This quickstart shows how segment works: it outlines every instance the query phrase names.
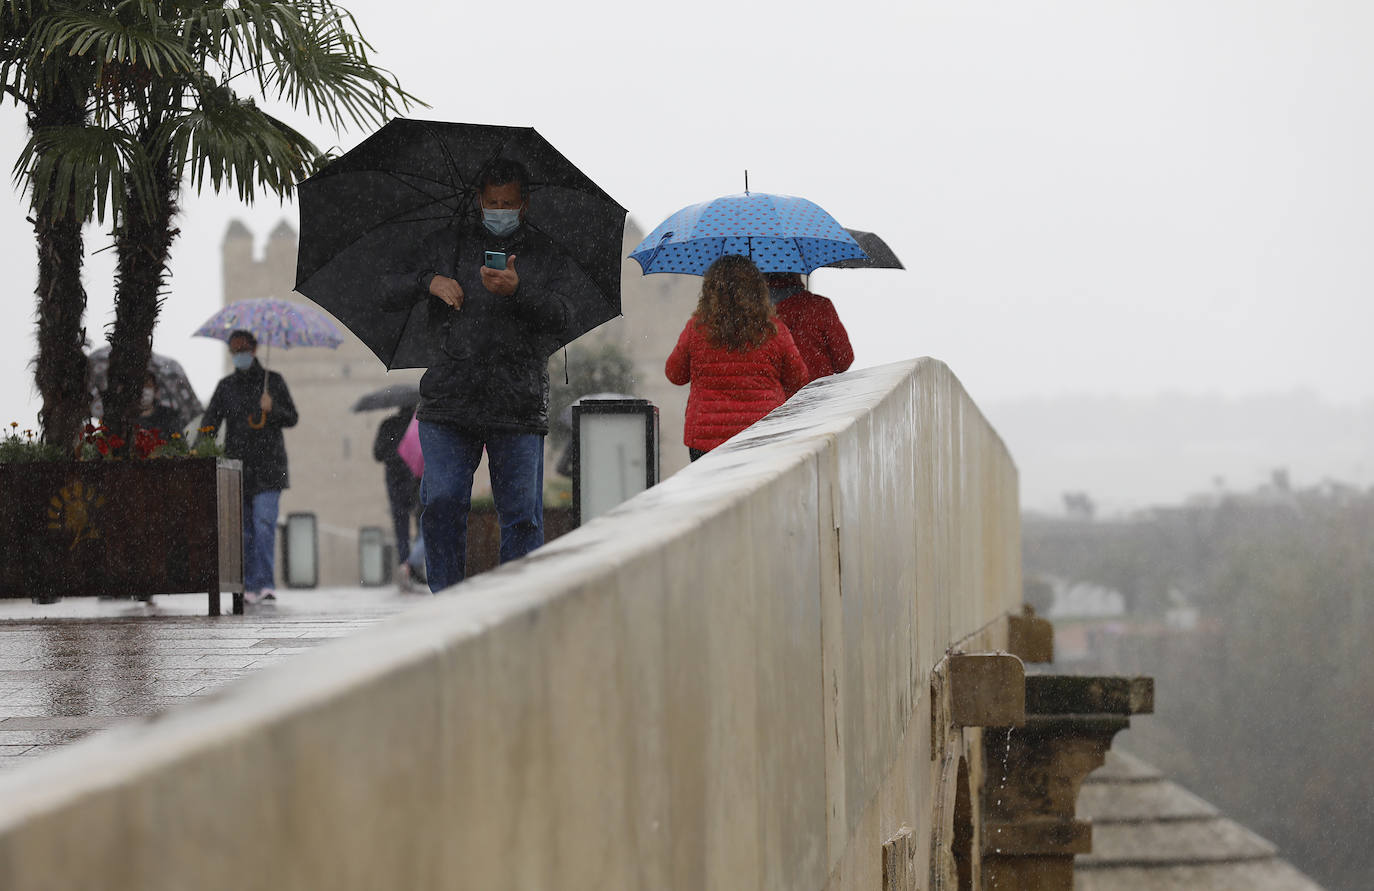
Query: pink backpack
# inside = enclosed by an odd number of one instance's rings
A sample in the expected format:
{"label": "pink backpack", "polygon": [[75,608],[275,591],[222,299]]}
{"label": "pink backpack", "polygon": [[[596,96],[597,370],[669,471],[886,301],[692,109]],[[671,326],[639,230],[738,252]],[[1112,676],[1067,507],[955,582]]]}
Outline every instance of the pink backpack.
{"label": "pink backpack", "polygon": [[410,423],[397,446],[397,453],[403,460],[417,478],[423,476],[424,464],[418,430],[418,418],[412,417]]}

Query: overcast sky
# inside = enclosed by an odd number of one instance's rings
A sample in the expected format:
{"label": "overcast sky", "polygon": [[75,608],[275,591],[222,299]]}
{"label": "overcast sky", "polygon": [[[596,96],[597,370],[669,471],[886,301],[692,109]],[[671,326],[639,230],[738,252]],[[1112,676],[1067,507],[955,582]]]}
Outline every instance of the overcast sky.
{"label": "overcast sky", "polygon": [[[696,2],[678,7],[637,2],[505,2],[494,7],[401,0],[345,2],[376,49],[374,60],[432,106],[410,116],[535,126],[620,201],[646,230],[683,205],[742,190],[745,167],[753,190],[808,196],[850,227],[878,231],[907,263],[906,272],[824,270],[813,276],[814,289],[835,299],[864,366],[927,354],[946,360],[980,403],[1071,393],[1142,395],[1166,391],[1236,395],[1309,389],[1338,403],[1374,399],[1374,250],[1374,55],[1374,6],[1358,0],[1046,0],[1042,2]],[[240,217],[262,238],[279,219],[296,220],[295,206],[186,195],[173,262],[174,277],[154,348],[182,360],[205,399],[222,367],[222,345],[188,335],[221,301],[218,249],[229,219]],[[21,198],[9,187],[0,204],[0,251],[6,271],[2,320],[17,336],[0,355],[0,415],[30,424],[38,406],[32,389],[33,245]],[[110,315],[112,251],[87,261],[91,334],[100,341]],[[25,138],[22,114],[0,109],[0,154],[11,164]],[[305,125],[320,144],[350,148],[365,136]],[[109,238],[93,229],[87,246],[101,248]]]}

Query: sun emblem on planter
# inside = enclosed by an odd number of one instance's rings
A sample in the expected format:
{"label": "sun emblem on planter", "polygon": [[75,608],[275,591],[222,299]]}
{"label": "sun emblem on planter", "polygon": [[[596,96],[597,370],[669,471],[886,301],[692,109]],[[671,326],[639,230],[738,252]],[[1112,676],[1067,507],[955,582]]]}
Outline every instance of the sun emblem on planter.
{"label": "sun emblem on planter", "polygon": [[100,530],[94,523],[96,513],[105,503],[105,497],[78,480],[73,480],[50,499],[47,512],[49,529],[61,531],[73,537],[68,550],[73,550],[83,541],[94,540],[100,538]]}

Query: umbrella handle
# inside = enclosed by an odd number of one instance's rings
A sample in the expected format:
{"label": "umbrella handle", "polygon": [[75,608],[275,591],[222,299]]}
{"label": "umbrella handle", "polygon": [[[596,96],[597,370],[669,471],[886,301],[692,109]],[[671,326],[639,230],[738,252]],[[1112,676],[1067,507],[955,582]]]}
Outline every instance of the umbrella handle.
{"label": "umbrella handle", "polygon": [[[266,423],[266,411],[262,410],[256,420],[250,415],[248,419],[249,427],[253,429],[262,429]],[[266,395],[268,391],[269,374],[268,369],[264,365],[264,380],[262,394]],[[271,344],[269,340],[267,347],[267,356],[270,360],[270,350]]]}

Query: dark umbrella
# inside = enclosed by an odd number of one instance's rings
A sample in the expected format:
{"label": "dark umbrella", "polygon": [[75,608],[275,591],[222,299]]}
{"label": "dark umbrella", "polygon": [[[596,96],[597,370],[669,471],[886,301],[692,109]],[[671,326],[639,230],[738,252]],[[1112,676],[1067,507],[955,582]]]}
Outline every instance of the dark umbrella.
{"label": "dark umbrella", "polygon": [[519,161],[529,173],[532,197],[525,224],[549,237],[570,259],[571,279],[564,292],[571,308],[569,326],[553,338],[556,348],[620,314],[621,249],[626,211],[532,128],[410,120],[397,118],[298,186],[301,218],[296,290],[320,304],[363,340],[390,369],[428,366],[431,301],[422,300],[401,309],[384,305],[384,272],[395,272],[396,264],[427,238],[455,224],[475,226],[479,216],[476,191],[480,173],[497,158]]}
{"label": "dark umbrella", "polygon": [[364,395],[357,400],[352,407],[352,412],[360,412],[390,408],[413,407],[418,404],[420,396],[418,385],[403,383],[390,385]]}
{"label": "dark umbrella", "polygon": [[847,232],[854,238],[867,255],[867,258],[852,258],[836,261],[826,265],[830,268],[886,268],[901,269],[905,268],[893,251],[877,234],[846,228]]}
{"label": "dark umbrella", "polygon": [[[182,425],[203,412],[203,407],[180,363],[169,357],[154,353],[151,358],[149,366],[157,381],[158,403],[169,407],[178,413]],[[89,355],[90,381],[92,400],[92,415],[98,417],[103,415],[102,395],[107,386],[110,346],[104,346],[95,350]]]}

